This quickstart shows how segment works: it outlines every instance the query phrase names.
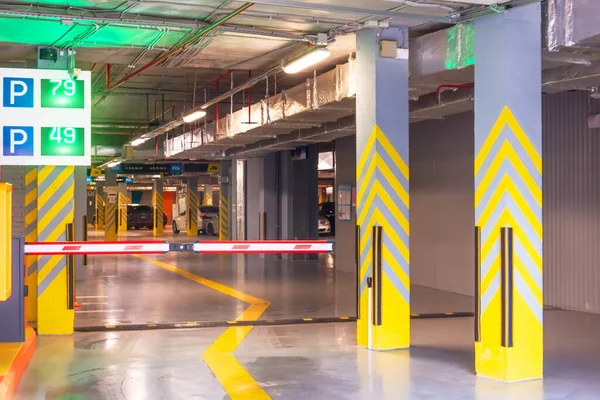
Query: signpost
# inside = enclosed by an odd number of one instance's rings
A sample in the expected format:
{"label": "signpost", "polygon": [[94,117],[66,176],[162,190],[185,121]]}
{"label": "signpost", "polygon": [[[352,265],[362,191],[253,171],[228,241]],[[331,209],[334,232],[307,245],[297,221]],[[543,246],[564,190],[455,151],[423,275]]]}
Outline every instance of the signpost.
{"label": "signpost", "polygon": [[57,165],[86,166],[91,164],[91,72],[81,72],[76,80],[71,79],[67,71],[57,70],[21,69],[0,69],[0,134],[2,135],[0,157],[0,165]]}

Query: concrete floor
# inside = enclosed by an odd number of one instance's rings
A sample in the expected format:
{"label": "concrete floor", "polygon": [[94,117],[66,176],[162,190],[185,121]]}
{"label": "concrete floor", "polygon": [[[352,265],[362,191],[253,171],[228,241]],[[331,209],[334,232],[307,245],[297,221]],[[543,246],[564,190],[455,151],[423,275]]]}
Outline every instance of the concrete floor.
{"label": "concrete floor", "polygon": [[[434,320],[412,320],[412,347],[410,351],[370,352],[355,346],[355,323],[238,328],[187,329],[144,332],[79,333],[65,337],[39,337],[37,352],[19,387],[16,399],[264,399],[482,399],[600,399],[600,346],[596,343],[600,329],[600,316],[562,311],[545,311],[545,380],[509,385],[475,377],[473,369],[473,318]],[[222,321],[234,319],[244,313],[244,319],[262,319],[354,316],[354,280],[352,275],[335,273],[330,255],[315,261],[266,260],[256,256],[214,256],[183,253],[172,253],[145,259],[130,256],[114,257],[91,257],[86,279],[77,283],[78,301],[84,304],[76,313],[76,322],[79,326],[136,322]],[[471,311],[472,298],[413,286],[411,295],[414,312]]]}

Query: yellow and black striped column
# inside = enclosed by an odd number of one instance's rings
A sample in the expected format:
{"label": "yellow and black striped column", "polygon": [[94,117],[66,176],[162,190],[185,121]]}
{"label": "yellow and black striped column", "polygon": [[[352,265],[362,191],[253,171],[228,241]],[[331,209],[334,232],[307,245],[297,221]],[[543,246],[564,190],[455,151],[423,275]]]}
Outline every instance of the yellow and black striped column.
{"label": "yellow and black striped column", "polygon": [[98,231],[104,229],[105,221],[105,202],[102,196],[97,189],[96,194],[95,223],[95,227]]}
{"label": "yellow and black striped column", "polygon": [[[474,172],[476,237],[475,275],[476,279],[475,348],[477,374],[502,381],[517,381],[541,378],[543,374],[543,341],[542,196],[542,142],[540,81],[541,77],[541,12],[539,2],[477,20],[475,26],[475,55],[477,62],[475,73],[475,159]],[[518,64],[518,74],[513,73]]]}
{"label": "yellow and black striped column", "polygon": [[127,231],[127,206],[131,203],[131,199],[127,193],[126,188],[119,187],[118,198],[118,231]]}
{"label": "yellow and black striped column", "polygon": [[187,227],[186,231],[188,236],[198,236],[198,221],[199,205],[198,184],[196,178],[189,178],[187,181],[187,196],[186,200],[187,208],[186,212],[187,220]]}
{"label": "yellow and black striped column", "polygon": [[104,225],[105,241],[116,241],[118,232],[118,198],[119,196],[116,188],[105,188],[106,198],[105,206],[104,211],[105,209]]}
{"label": "yellow and black striped column", "polygon": [[[38,221],[37,198],[38,194],[37,185],[38,167],[27,167],[25,177],[25,199],[24,203],[25,211],[24,225],[25,231],[25,242],[36,242],[38,239]],[[27,273],[27,284],[28,288],[27,307],[27,317],[29,322],[37,322],[37,304],[38,284],[37,280],[38,274],[38,256],[25,256],[25,265]]]}
{"label": "yellow and black striped column", "polygon": [[[408,50],[381,55],[379,48],[383,41],[397,48],[406,49],[408,42],[407,30],[398,28],[383,29],[363,28],[357,32],[357,122],[357,222],[360,230],[358,244],[358,294],[359,299],[358,344],[376,350],[405,348],[410,345],[409,208],[408,125]],[[372,280],[372,290],[367,287],[368,280]],[[397,54],[407,54],[398,58]]]}
{"label": "yellow and black striped column", "polygon": [[219,240],[229,240],[229,219],[230,221],[229,212],[229,201],[227,197],[223,196],[223,190],[220,193],[220,208],[219,213],[220,219],[219,224]]}
{"label": "yellow and black striped column", "polygon": [[164,203],[163,188],[162,181],[158,180],[155,180],[153,186],[153,197],[152,201],[154,210],[154,216],[153,231],[154,235],[159,235],[163,234],[164,228]]}
{"label": "yellow and black striped column", "polygon": [[[39,242],[66,241],[66,225],[73,222],[74,208],[74,166],[44,166],[39,169],[37,176],[38,196],[37,205],[38,225],[37,233]],[[66,258],[62,256],[40,256],[38,262],[37,291],[37,329],[39,334],[69,334],[73,333],[74,313],[67,307],[68,293],[67,287],[68,279],[66,265]]]}

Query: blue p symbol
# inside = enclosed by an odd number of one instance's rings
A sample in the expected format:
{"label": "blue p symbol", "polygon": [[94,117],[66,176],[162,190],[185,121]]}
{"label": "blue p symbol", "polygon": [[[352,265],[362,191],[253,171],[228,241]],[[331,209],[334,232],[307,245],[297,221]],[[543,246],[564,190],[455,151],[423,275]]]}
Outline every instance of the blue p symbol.
{"label": "blue p symbol", "polygon": [[34,156],[34,148],[33,127],[21,126],[22,127],[12,126],[5,126],[3,129],[3,156]]}
{"label": "blue p symbol", "polygon": [[3,80],[3,106],[6,107],[29,108],[33,108],[34,104],[34,97],[33,78],[13,78],[5,77]]}

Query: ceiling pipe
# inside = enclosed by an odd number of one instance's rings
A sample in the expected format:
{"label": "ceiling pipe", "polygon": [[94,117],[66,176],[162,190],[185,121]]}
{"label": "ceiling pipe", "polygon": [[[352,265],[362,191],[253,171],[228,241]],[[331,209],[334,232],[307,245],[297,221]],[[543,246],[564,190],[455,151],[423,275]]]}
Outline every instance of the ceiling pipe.
{"label": "ceiling pipe", "polygon": [[248,2],[221,19],[207,27],[203,29],[197,34],[187,41],[159,57],[128,75],[123,78],[116,83],[114,85],[107,81],[107,86],[106,90],[110,91],[120,86],[149,69],[182,50],[186,49],[189,45],[194,43],[200,38],[237,15],[254,5],[254,3]]}

